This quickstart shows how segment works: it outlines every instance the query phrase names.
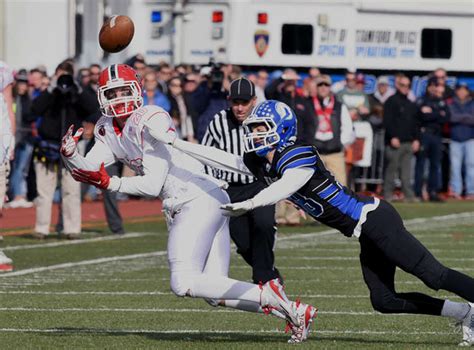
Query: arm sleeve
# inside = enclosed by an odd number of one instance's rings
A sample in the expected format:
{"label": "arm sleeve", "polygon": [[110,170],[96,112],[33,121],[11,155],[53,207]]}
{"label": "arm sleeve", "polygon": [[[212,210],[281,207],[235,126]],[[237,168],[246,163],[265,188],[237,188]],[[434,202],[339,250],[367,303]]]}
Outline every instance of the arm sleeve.
{"label": "arm sleeve", "polygon": [[342,104],[341,107],[341,142],[343,146],[347,146],[353,143],[355,139],[355,135],[352,120],[350,116],[349,112],[346,106]]}
{"label": "arm sleeve", "polygon": [[261,191],[251,199],[255,208],[274,204],[281,200],[289,197],[305,185],[313,175],[315,170],[312,168],[305,167],[301,168],[295,168],[287,170],[280,179]]}
{"label": "arm sleeve", "polygon": [[63,161],[66,166],[69,170],[76,169],[92,170],[93,171],[98,170],[103,162],[106,167],[116,161],[115,156],[106,144],[100,140],[96,139],[96,141],[94,145],[84,158],[77,150],[71,157],[66,157],[62,156]]}
{"label": "arm sleeve", "polygon": [[248,176],[253,176],[253,175],[244,163],[242,157],[226,152],[216,148],[188,142],[178,139],[177,138],[173,145],[176,149],[180,150],[196,159],[200,161],[205,165],[225,170],[234,172]]}
{"label": "arm sleeve", "polygon": [[151,136],[145,136],[145,144],[143,152],[143,158],[142,162],[143,170],[143,175],[130,177],[124,177],[120,178],[112,176],[110,189],[113,191],[140,196],[157,197],[160,193],[169,171],[169,165],[171,158],[171,154],[167,148],[168,146],[160,142],[152,140]]}

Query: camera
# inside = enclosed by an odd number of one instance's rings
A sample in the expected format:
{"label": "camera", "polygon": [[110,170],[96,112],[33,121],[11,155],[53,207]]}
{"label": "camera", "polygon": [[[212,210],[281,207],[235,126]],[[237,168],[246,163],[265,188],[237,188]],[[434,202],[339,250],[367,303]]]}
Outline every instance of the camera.
{"label": "camera", "polygon": [[210,86],[211,91],[214,92],[219,92],[222,90],[222,86],[224,79],[224,74],[221,69],[221,64],[216,63],[214,59],[210,57],[209,63],[209,67],[211,68],[209,76]]}
{"label": "camera", "polygon": [[76,86],[72,75],[68,74],[64,74],[60,76],[59,76],[57,80],[57,85],[55,90],[60,94],[63,95],[70,95],[76,92],[77,92],[77,86]]}

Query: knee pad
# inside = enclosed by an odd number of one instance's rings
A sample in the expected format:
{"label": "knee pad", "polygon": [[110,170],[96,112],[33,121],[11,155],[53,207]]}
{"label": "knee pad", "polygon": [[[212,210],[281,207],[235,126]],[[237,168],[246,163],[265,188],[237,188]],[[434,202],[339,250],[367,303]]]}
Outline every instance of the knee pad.
{"label": "knee pad", "polygon": [[192,284],[192,278],[191,274],[187,273],[177,272],[173,272],[171,273],[170,284],[172,292],[178,296],[184,297],[185,296],[192,296],[191,294]]}

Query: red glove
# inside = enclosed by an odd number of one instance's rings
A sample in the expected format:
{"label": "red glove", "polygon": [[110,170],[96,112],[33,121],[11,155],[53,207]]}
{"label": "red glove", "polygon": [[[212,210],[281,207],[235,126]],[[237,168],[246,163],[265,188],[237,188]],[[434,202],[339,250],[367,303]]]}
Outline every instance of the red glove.
{"label": "red glove", "polygon": [[70,157],[74,154],[75,150],[76,152],[77,144],[82,134],[84,129],[83,128],[79,128],[74,135],[73,137],[72,133],[75,125],[71,125],[68,130],[67,132],[62,139],[62,143],[60,151],[64,157]]}
{"label": "red glove", "polygon": [[102,163],[99,171],[90,171],[82,169],[73,169],[71,173],[72,177],[77,181],[93,185],[98,188],[106,190],[109,186],[110,181],[110,177],[105,169],[104,163]]}

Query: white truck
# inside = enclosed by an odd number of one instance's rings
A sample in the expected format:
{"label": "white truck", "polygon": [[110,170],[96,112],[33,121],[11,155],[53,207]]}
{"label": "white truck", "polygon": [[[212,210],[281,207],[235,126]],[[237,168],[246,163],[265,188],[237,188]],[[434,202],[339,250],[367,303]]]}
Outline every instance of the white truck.
{"label": "white truck", "polygon": [[[354,68],[372,71],[430,71],[442,66],[454,75],[471,75],[474,70],[474,2],[470,0],[420,1],[314,0],[113,0],[0,0],[0,24],[4,29],[0,35],[0,57],[16,68],[46,64],[51,68],[66,57],[77,57],[81,64],[119,62],[137,53],[142,53],[150,65],[164,61],[175,63],[206,64],[212,56],[218,61],[238,64],[247,67],[318,67],[332,69]],[[129,47],[121,53],[105,57],[97,42],[97,35],[104,18],[113,14],[128,14],[135,23],[135,36]]]}
{"label": "white truck", "polygon": [[209,1],[198,0],[162,2],[164,1],[137,1],[133,2],[129,13],[137,24],[136,36],[129,50],[144,53],[150,62],[157,63],[162,60],[177,63],[205,64],[212,55],[219,61],[248,66],[278,66],[338,68],[352,68],[378,70],[430,71],[442,67],[453,72],[474,72],[474,1],[362,1],[340,0],[325,1],[319,0],[255,0]]}

